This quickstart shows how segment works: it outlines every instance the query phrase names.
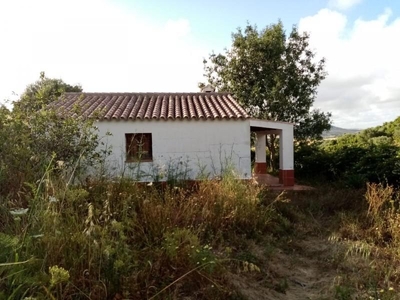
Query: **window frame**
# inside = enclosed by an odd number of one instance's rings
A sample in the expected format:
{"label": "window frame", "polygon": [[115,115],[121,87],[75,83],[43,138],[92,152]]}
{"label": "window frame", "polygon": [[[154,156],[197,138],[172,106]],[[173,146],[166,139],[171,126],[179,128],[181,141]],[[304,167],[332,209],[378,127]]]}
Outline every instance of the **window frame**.
{"label": "window frame", "polygon": [[[126,162],[153,162],[152,139],[152,133],[125,133],[125,156]],[[137,155],[141,152],[147,152],[144,157]],[[146,147],[147,144],[147,149],[138,150],[141,147]]]}

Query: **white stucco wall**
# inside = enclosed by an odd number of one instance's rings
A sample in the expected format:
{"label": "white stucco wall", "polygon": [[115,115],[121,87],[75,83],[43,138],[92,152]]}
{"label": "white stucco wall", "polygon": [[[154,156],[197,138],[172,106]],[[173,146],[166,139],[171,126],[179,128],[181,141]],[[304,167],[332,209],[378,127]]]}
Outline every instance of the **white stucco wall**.
{"label": "white stucco wall", "polygon": [[[102,142],[111,147],[112,154],[107,158],[107,170],[111,176],[120,176],[123,171],[125,176],[130,176],[142,181],[167,180],[168,175],[180,177],[185,173],[186,178],[195,179],[200,175],[218,176],[224,168],[231,164],[240,178],[251,178],[250,139],[250,129],[249,120],[149,120],[137,121],[113,120],[96,122]],[[152,141],[153,162],[125,163],[125,133],[152,133]],[[155,178],[161,174],[162,178]],[[108,131],[111,135],[107,136]]]}
{"label": "white stucco wall", "polygon": [[279,146],[280,153],[279,157],[280,165],[280,169],[285,170],[294,170],[294,124],[285,122],[277,122],[261,120],[250,120],[250,126],[261,128],[265,128],[266,131],[258,132],[259,139],[259,143],[257,144],[256,151],[261,154],[256,157],[256,162],[265,162],[265,135],[263,138],[262,134],[274,133],[279,134],[280,140],[280,148]]}

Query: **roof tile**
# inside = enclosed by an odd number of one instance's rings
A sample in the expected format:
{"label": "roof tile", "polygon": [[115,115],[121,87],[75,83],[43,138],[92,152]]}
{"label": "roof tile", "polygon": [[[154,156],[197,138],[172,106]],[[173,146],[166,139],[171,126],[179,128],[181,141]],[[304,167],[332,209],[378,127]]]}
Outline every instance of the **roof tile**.
{"label": "roof tile", "polygon": [[86,117],[95,117],[99,119],[162,119],[241,119],[249,117],[245,110],[240,106],[230,94],[226,93],[66,93],[56,101],[49,105],[61,113],[69,115],[73,115],[77,113],[75,108],[78,106],[80,114]]}

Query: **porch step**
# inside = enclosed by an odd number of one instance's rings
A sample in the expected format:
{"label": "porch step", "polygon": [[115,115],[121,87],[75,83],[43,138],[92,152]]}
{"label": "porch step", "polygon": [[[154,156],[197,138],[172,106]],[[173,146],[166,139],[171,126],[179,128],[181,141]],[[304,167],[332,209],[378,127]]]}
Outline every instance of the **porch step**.
{"label": "porch step", "polygon": [[269,174],[253,174],[253,178],[261,185],[264,185],[273,190],[294,190],[298,191],[305,190],[313,190],[316,188],[312,187],[303,185],[299,185],[295,184],[294,186],[283,186],[285,185],[279,183],[279,178]]}

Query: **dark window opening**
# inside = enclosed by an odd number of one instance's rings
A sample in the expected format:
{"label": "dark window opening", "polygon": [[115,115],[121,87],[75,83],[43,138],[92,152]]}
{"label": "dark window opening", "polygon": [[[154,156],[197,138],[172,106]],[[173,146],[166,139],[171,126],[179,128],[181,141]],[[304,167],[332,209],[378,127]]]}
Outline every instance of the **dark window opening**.
{"label": "dark window opening", "polygon": [[126,162],[145,161],[152,161],[152,137],[151,133],[138,133],[134,134],[130,133],[125,135],[126,143]]}

